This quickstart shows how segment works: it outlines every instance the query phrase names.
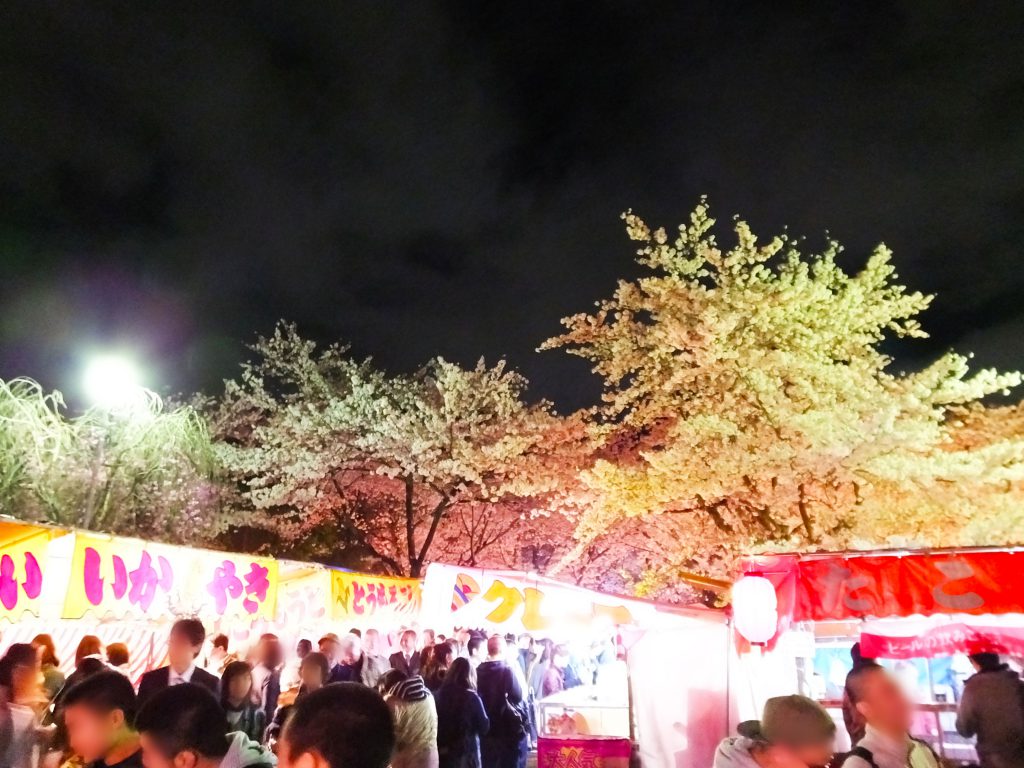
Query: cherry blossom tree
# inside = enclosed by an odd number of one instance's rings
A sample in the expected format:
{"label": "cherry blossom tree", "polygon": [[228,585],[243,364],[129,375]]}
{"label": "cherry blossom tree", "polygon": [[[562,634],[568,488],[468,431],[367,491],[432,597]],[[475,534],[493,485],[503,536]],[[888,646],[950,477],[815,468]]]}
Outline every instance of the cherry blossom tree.
{"label": "cherry blossom tree", "polygon": [[588,359],[604,382],[604,396],[592,429],[599,457],[581,476],[595,499],[581,515],[574,534],[582,547],[626,520],[670,515],[675,530],[667,564],[724,573],[737,552],[762,547],[839,547],[867,541],[879,543],[907,531],[928,536],[910,525],[897,504],[922,497],[923,491],[953,488],[963,502],[956,518],[976,524],[1000,514],[972,501],[1024,476],[1024,436],[1019,429],[982,446],[956,442],[956,423],[965,413],[977,415],[981,399],[1020,384],[1019,373],[969,372],[967,357],[950,352],[917,372],[895,372],[880,345],[888,337],[920,338],[926,335],[916,319],[932,298],[897,285],[889,249],[878,245],[859,272],[850,275],[839,266],[840,246],[831,241],[820,254],[802,255],[798,243],[781,235],[761,244],[745,222],[735,221],[736,243],[727,249],[717,244],[707,206],[702,202],[676,236],[650,228],[633,212],[623,215],[629,237],[640,244],[638,259],[652,274],[625,282],[592,313],[565,318],[566,332],[544,344]]}
{"label": "cherry blossom tree", "polygon": [[501,364],[466,369],[437,357],[411,375],[388,376],[367,361],[353,361],[344,346],[320,348],[299,336],[294,326],[283,324],[253,347],[259,359],[246,365],[239,380],[229,383],[224,398],[210,414],[221,460],[240,485],[242,501],[256,509],[286,544],[316,543],[317,551],[303,554],[324,558],[346,547],[392,573],[420,576],[429,559],[439,556],[456,562],[479,563],[483,552],[513,538],[530,517],[558,504],[560,490],[557,477],[585,433],[581,421],[558,417],[547,402],[528,404],[523,400],[526,380]]}

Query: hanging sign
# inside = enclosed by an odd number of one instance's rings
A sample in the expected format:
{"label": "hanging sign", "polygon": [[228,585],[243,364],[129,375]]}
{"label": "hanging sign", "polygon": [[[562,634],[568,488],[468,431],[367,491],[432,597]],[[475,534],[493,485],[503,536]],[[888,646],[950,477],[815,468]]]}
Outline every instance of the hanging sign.
{"label": "hanging sign", "polygon": [[215,553],[128,539],[78,533],[76,538],[69,581],[62,618],[77,619],[91,611],[98,616],[132,617],[146,619],[173,618],[183,615],[197,615],[203,618],[272,619],[276,608],[277,562],[271,559],[231,553]]}
{"label": "hanging sign", "polygon": [[48,543],[52,537],[51,531],[18,526],[17,531],[0,545],[0,617],[14,621],[25,613],[39,616],[39,600],[42,590]]}
{"label": "hanging sign", "polygon": [[869,658],[904,659],[953,655],[957,653],[971,654],[986,652],[1017,656],[1024,655],[1024,621],[1018,615],[986,616],[958,615],[911,619],[868,621],[861,628],[860,641],[862,654]]}
{"label": "hanging sign", "polygon": [[375,624],[396,626],[412,624],[418,621],[422,596],[422,585],[418,579],[380,577],[364,574],[333,571],[331,575],[332,609],[332,618],[338,620],[371,621]]}
{"label": "hanging sign", "polygon": [[198,554],[201,565],[199,572],[206,594],[213,599],[212,614],[219,618],[256,619],[273,620],[276,612],[278,565],[274,559],[231,553],[220,553],[204,552]]}
{"label": "hanging sign", "polygon": [[651,621],[659,613],[653,604],[604,594],[547,579],[533,578],[515,572],[493,571],[436,564],[428,566],[424,589],[424,621],[445,622],[437,626],[490,627],[512,633],[567,630],[574,627],[602,624],[609,626],[639,624]]}
{"label": "hanging sign", "polygon": [[744,570],[756,570],[774,583],[779,602],[779,614],[793,621],[845,620],[858,618],[962,613],[971,615],[1017,613],[1024,611],[1024,556],[1010,551],[940,552],[931,553],[801,557],[797,556],[755,557],[745,561]]}

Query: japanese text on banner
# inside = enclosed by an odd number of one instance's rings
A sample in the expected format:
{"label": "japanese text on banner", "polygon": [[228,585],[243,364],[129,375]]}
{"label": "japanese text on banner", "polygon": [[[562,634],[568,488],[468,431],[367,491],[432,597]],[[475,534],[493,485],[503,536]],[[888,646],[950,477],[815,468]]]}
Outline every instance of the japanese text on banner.
{"label": "japanese text on banner", "polygon": [[170,614],[169,601],[176,586],[177,573],[188,574],[189,568],[176,557],[178,551],[171,547],[148,545],[140,541],[116,539],[76,533],[71,575],[65,599],[63,617],[73,619],[82,618],[90,609],[100,616],[108,614],[123,616],[155,617]]}
{"label": "japanese text on banner", "polygon": [[276,612],[278,569],[277,562],[271,559],[231,554],[203,553],[203,586],[212,603],[213,613],[218,617],[230,617],[248,619],[258,618],[273,620]]}
{"label": "japanese text on banner", "polygon": [[417,620],[422,598],[420,580],[372,576],[334,571],[332,575],[332,618],[337,619],[372,620],[376,623],[408,624]]}
{"label": "japanese text on banner", "polygon": [[5,543],[0,556],[0,618],[7,618],[13,621],[26,612],[39,616],[39,599],[42,589],[43,574],[46,560],[47,545],[51,537],[49,533],[34,534],[16,541]]}

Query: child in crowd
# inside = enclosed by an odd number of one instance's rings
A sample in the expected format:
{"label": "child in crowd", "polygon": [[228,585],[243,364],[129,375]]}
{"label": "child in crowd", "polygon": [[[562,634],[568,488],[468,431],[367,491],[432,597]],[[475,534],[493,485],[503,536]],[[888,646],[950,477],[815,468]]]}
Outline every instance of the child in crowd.
{"label": "child in crowd", "polygon": [[244,733],[253,741],[262,741],[266,724],[265,714],[261,707],[253,703],[252,698],[253,679],[251,666],[245,661],[232,661],[225,667],[221,681],[221,704],[225,712],[230,730]]}

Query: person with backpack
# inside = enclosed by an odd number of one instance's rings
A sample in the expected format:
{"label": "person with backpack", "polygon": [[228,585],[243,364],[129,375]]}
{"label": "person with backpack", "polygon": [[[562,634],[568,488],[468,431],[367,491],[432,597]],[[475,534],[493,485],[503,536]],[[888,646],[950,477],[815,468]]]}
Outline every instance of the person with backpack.
{"label": "person with backpack", "polygon": [[739,736],[725,739],[718,747],[714,760],[714,768],[824,768],[833,758],[836,726],[829,714],[816,701],[803,696],[791,695],[771,698],[765,704],[761,720],[743,722],[739,728]]}
{"label": "person with backpack", "polygon": [[525,712],[525,696],[519,678],[507,661],[506,640],[500,635],[495,634],[488,639],[488,660],[480,664],[477,670],[478,692],[490,725],[488,732],[481,739],[482,768],[525,768],[528,749],[528,718]]}
{"label": "person with backpack", "polygon": [[[852,703],[849,692],[848,686],[844,685],[842,704],[842,710],[845,726],[849,735],[851,744],[856,745],[865,735],[865,723],[863,717]],[[851,649],[852,668],[848,676],[853,674],[860,668],[867,665],[878,665],[874,659],[863,657],[859,643],[853,645]]]}
{"label": "person with backpack", "polygon": [[866,664],[851,672],[846,683],[851,702],[865,722],[865,735],[844,758],[835,764],[844,768],[939,768],[939,759],[929,745],[911,736],[909,732],[913,721],[913,705],[895,678],[883,666]]}
{"label": "person with backpack", "polygon": [[997,653],[978,653],[968,657],[977,672],[966,681],[959,708],[956,724],[957,731],[964,737],[977,736],[976,748],[982,768],[1024,768],[1024,685],[1018,675],[1005,664],[1001,663]]}

